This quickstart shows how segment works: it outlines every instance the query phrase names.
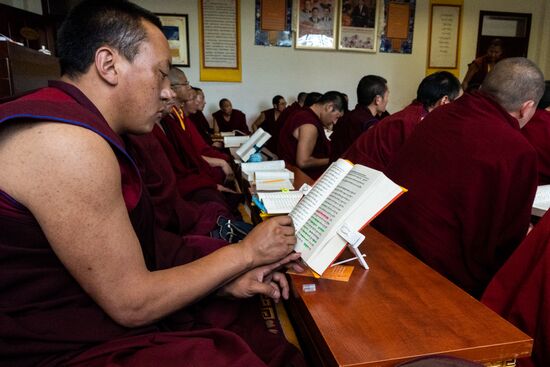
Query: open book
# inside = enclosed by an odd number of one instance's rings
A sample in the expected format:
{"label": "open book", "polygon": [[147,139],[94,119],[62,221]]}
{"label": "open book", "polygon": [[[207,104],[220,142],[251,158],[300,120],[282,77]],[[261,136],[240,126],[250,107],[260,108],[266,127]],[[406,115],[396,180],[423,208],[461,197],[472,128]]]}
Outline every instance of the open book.
{"label": "open book", "polygon": [[542,217],[550,207],[550,185],[539,185],[537,189],[533,204],[532,211],[532,215],[539,216],[537,217]]}
{"label": "open book", "polygon": [[330,166],[316,182],[309,192],[296,206],[289,214],[293,220],[296,231],[297,241],[295,251],[302,253],[302,257],[309,267],[319,274],[323,273],[345,248],[346,240],[337,233],[345,225],[349,230],[358,231],[373,219],[393,201],[402,194],[405,190],[393,182],[381,172],[361,165],[354,165],[348,161],[339,159]]}
{"label": "open book", "polygon": [[263,145],[271,138],[271,134],[265,132],[262,128],[258,128],[240,147],[235,153],[241,158],[243,162],[247,162],[252,154],[253,154],[260,150]]}

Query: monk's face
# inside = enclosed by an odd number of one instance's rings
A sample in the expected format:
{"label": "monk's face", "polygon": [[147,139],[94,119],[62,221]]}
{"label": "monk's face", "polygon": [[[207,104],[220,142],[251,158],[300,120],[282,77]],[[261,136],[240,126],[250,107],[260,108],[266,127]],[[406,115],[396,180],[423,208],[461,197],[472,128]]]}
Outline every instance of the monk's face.
{"label": "monk's face", "polygon": [[198,92],[197,95],[196,99],[197,105],[197,110],[199,111],[203,111],[204,108],[206,103],[204,93],[202,92]]}
{"label": "monk's face", "polygon": [[503,54],[503,51],[501,47],[499,46],[490,46],[488,50],[487,55],[491,62],[494,62],[499,61]]}
{"label": "monk's face", "polygon": [[376,99],[376,109],[378,113],[382,113],[386,111],[387,106],[389,99],[389,91],[387,88],[383,96],[377,96]]}
{"label": "monk's face", "polygon": [[231,115],[232,111],[232,105],[230,101],[224,101],[221,106],[221,109],[224,114],[228,116]]}
{"label": "monk's face", "polygon": [[184,104],[187,100],[191,98],[191,92],[193,91],[191,86],[185,74],[181,73],[171,85],[171,89],[172,88],[176,94],[176,98],[179,104]]}
{"label": "monk's face", "polygon": [[117,128],[121,132],[127,132],[139,134],[150,132],[155,124],[160,121],[170,99],[174,98],[174,94],[170,87],[170,83],[167,77],[169,71],[171,57],[168,43],[162,32],[156,26],[146,21],[142,21],[148,37],[140,44],[138,53],[131,62],[122,57],[117,65],[118,77],[118,85],[120,92],[120,98],[112,101],[119,105],[117,110],[122,117]]}
{"label": "monk's face", "polygon": [[188,94],[188,98],[184,103],[184,109],[187,114],[192,114],[197,112],[197,107],[196,98],[197,94],[196,91],[191,89],[191,90]]}
{"label": "monk's face", "polygon": [[337,110],[334,108],[334,104],[331,102],[324,105],[319,117],[324,127],[330,130],[336,122],[343,114],[341,111]]}
{"label": "monk's face", "polygon": [[287,104],[286,100],[284,98],[280,98],[282,99],[279,99],[278,103],[274,106],[276,110],[278,110],[280,112],[284,111],[285,107],[286,109]]}

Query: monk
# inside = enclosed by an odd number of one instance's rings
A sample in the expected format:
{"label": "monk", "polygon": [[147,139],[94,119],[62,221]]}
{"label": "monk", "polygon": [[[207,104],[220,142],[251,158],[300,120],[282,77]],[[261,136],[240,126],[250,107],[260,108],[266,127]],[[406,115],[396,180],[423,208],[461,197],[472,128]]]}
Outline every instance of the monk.
{"label": "monk", "polygon": [[389,99],[389,91],[386,79],[375,75],[367,75],[360,80],[357,87],[357,104],[354,110],[346,114],[346,119],[341,120],[334,126],[334,130],[331,136],[332,148],[331,161],[337,160],[353,143],[361,134],[381,119],[389,115],[386,111],[387,104]]}
{"label": "monk", "polygon": [[[185,130],[180,123],[176,128],[182,127],[182,132],[189,135],[189,139],[195,151],[213,168],[217,167],[222,170],[225,176],[225,181],[234,181],[234,174],[233,170],[229,164],[230,157],[210,145],[203,139],[195,125],[191,123],[185,125]],[[181,106],[187,121],[191,121],[188,116],[197,112],[199,104],[197,102],[198,95],[195,89],[192,87],[187,96],[182,102]],[[174,67],[170,74],[170,78],[179,78],[179,75],[184,74],[181,70]]]}
{"label": "monk", "polygon": [[[246,298],[260,293],[276,299],[288,296],[288,283],[276,269],[283,263],[295,259],[299,254],[289,256],[296,241],[289,216],[276,217],[258,226],[241,242],[214,250],[201,257],[186,256],[186,244],[173,243],[180,251],[162,264],[156,260],[151,207],[135,164],[126,150],[120,135],[148,133],[159,121],[166,101],[173,97],[168,77],[171,55],[158,18],[150,12],[125,1],[84,0],[74,8],[60,29],[57,43],[62,73],[61,80],[22,98],[0,106],[0,277],[1,300],[0,321],[0,357],[3,364],[21,366],[79,366],[194,365],[225,365],[264,366],[269,363],[304,365],[303,359],[278,335],[265,329],[262,317],[241,319],[249,313],[235,313],[227,307],[216,309],[217,299],[213,295]],[[223,305],[237,305],[239,301],[224,301]],[[194,310],[191,306],[200,300],[201,306]],[[168,314],[179,323],[168,323]],[[248,330],[256,333],[244,339]]]}
{"label": "monk", "polygon": [[493,39],[489,45],[486,54],[477,58],[470,63],[466,74],[462,83],[462,88],[466,91],[472,91],[479,88],[487,75],[504,56],[503,43],[501,39]]}
{"label": "monk", "polygon": [[430,75],[423,79],[418,88],[416,99],[406,108],[383,119],[361,135],[345,153],[342,157],[355,163],[359,163],[380,171],[384,171],[393,157],[399,150],[415,128],[427,115],[438,107],[451,102],[461,95],[460,83],[456,77],[448,72],[442,71]]}
{"label": "monk", "polygon": [[271,135],[271,137],[264,146],[276,155],[277,150],[278,138],[280,130],[277,125],[279,124],[279,118],[286,108],[287,104],[285,98],[277,94],[272,100],[273,108],[262,111],[260,115],[252,125],[252,130],[254,131],[261,127],[265,131]]}
{"label": "monk", "polygon": [[311,106],[303,109],[290,116],[288,120],[282,128],[279,139],[279,155],[287,163],[297,166],[313,179],[318,178],[328,166],[330,153],[330,142],[325,134],[324,129],[331,129],[335,121],[342,115],[343,101],[343,96],[338,92],[332,91],[326,93],[320,97],[318,101]]}
{"label": "monk", "polygon": [[390,179],[410,190],[382,213],[375,224],[378,229],[473,296],[480,297],[488,282],[525,236],[529,225],[531,208],[537,184],[536,153],[519,131],[531,118],[544,89],[543,75],[535,64],[525,58],[512,58],[499,62],[485,80],[479,92],[464,95],[453,103],[439,107],[428,115],[417,127],[389,165],[385,173]]}
{"label": "monk", "polygon": [[211,137],[213,130],[210,126],[203,112],[206,102],[204,93],[202,89],[197,87],[192,87],[197,93],[196,99],[197,107],[197,111],[189,115],[189,118],[195,126],[201,135],[204,140],[207,144],[212,145],[213,143]]}
{"label": "monk", "polygon": [[[219,152],[214,148],[207,145],[201,137],[197,130],[187,117],[188,114],[196,111],[196,103],[194,100],[196,93],[190,86],[186,88],[176,88],[177,85],[188,83],[187,79],[184,72],[174,67],[170,69],[169,78],[176,94],[177,106],[174,106],[170,114],[162,119],[161,124],[163,131],[176,151],[180,161],[182,161],[187,168],[196,170],[199,174],[212,180],[217,183],[219,191],[225,191],[223,186],[226,181],[232,181],[235,177],[232,169],[228,163],[224,154]],[[172,162],[176,166],[181,162]],[[212,159],[206,160],[207,156]]]}
{"label": "monk", "polygon": [[550,305],[548,301],[550,297],[550,214],[546,213],[540,221],[497,273],[489,284],[482,297],[482,302],[530,336],[534,339],[534,345],[531,357],[518,359],[517,367],[541,367],[550,365]]}
{"label": "monk", "polygon": [[250,135],[250,131],[246,122],[246,117],[244,113],[237,109],[233,109],[232,104],[227,98],[224,98],[219,101],[219,110],[212,114],[215,133],[224,132],[229,132],[237,130],[246,135]]}
{"label": "monk", "polygon": [[522,133],[537,151],[538,161],[539,184],[550,184],[550,148],[548,144],[550,140],[550,81],[545,81],[545,92],[538,105],[535,113],[533,117],[526,126],[522,129]]}

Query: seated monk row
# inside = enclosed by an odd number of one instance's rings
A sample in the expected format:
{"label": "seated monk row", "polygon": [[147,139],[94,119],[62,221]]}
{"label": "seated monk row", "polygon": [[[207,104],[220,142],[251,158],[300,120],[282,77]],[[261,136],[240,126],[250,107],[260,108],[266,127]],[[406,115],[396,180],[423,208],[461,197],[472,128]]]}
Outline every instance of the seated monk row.
{"label": "seated monk row", "polygon": [[241,242],[226,247],[222,241],[184,238],[170,231],[158,232],[151,204],[136,162],[130,153],[132,142],[126,147],[122,136],[146,134],[159,124],[167,103],[175,97],[168,78],[171,55],[158,18],[150,12],[125,1],[84,0],[75,6],[59,31],[58,49],[62,72],[61,81],[12,102],[0,105],[0,189],[0,286],[2,290],[0,359],[7,365],[28,366],[103,366],[115,363],[119,366],[153,365],[172,366],[184,364],[203,366],[228,365],[245,366],[306,365],[301,354],[285,341],[280,329],[268,329],[261,313],[258,294],[274,298],[288,297],[288,284],[278,268],[299,258],[299,254],[290,255],[296,240],[289,216],[276,217],[258,226]]}
{"label": "seated monk row", "polygon": [[531,119],[544,90],[544,78],[536,65],[524,58],[509,58],[499,62],[483,83],[480,91],[465,94],[452,103],[438,107],[426,116],[390,161],[384,172],[393,181],[409,190],[372,223],[376,228],[475,297],[480,297],[489,281],[526,235],[530,220],[531,209],[537,185],[537,157],[535,151],[519,131]]}
{"label": "seated monk row", "polygon": [[394,156],[400,149],[416,127],[426,116],[436,108],[451,102],[462,94],[459,80],[451,73],[443,71],[432,74],[424,78],[418,87],[416,100],[402,110],[384,118],[364,132],[359,137],[341,157],[356,163],[362,164],[377,170],[384,171]]}

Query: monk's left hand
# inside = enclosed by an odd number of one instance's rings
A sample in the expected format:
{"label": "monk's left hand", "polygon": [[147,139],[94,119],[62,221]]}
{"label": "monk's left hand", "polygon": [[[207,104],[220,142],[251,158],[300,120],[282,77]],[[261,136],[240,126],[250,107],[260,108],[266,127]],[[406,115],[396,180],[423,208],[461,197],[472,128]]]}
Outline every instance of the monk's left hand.
{"label": "monk's left hand", "polygon": [[255,268],[245,273],[224,286],[220,290],[217,294],[225,296],[232,296],[238,298],[248,298],[257,294],[261,294],[271,298],[278,302],[281,297],[288,300],[289,294],[289,285],[284,273],[276,271],[282,267],[291,267],[298,271],[302,269],[294,262],[300,257],[300,253],[292,253],[276,263],[266,265]]}

